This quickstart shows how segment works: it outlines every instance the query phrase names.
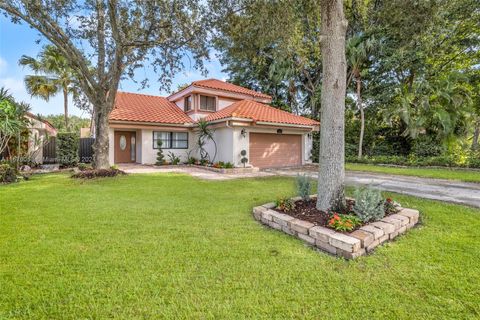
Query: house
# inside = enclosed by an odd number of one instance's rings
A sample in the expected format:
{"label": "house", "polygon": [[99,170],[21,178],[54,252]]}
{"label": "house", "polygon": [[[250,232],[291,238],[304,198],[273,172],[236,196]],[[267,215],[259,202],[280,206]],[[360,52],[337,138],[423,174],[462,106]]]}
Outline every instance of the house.
{"label": "house", "polygon": [[295,166],[310,162],[312,143],[312,132],[319,129],[319,122],[268,106],[272,98],[268,95],[216,79],[208,79],[193,82],[187,87],[167,97],[121,92],[117,94],[114,108],[109,117],[110,130],[109,135],[110,152],[109,157],[110,163],[132,163],[151,164],[156,163],[157,147],[157,140],[161,140],[165,156],[171,151],[185,162],[189,155],[199,158],[197,143],[197,121],[204,118],[214,130],[214,138],[217,148],[215,159],[215,144],[210,140],[204,148],[212,161],[230,162],[239,167],[243,167],[242,158],[248,158],[246,165],[261,168]]}
{"label": "house", "polygon": [[43,163],[44,159],[43,152],[43,146],[48,142],[50,137],[55,137],[57,134],[57,130],[51,123],[46,120],[39,117],[29,112],[26,112],[25,116],[28,120],[28,129],[29,133],[28,142],[28,153],[30,156],[32,161],[36,163]]}

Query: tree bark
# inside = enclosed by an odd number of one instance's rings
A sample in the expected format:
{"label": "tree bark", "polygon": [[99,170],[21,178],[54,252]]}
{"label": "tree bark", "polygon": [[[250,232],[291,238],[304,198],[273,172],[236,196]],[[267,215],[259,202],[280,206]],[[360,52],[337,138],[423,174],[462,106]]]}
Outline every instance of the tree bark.
{"label": "tree bark", "polygon": [[109,129],[108,118],[109,112],[104,109],[108,109],[104,107],[98,107],[94,106],[95,110],[95,124],[96,122],[95,131],[95,141],[93,145],[94,152],[93,161],[93,167],[97,169],[107,169],[110,167],[109,158]]}
{"label": "tree bark", "polygon": [[359,76],[356,80],[357,94],[357,99],[358,107],[360,111],[361,124],[359,140],[358,159],[361,159],[363,154],[363,144],[365,125],[365,118],[362,100],[361,95],[361,79]]}
{"label": "tree bark", "polygon": [[321,105],[319,166],[317,207],[321,211],[335,210],[344,207],[345,203],[344,188],[344,123],[345,111],[346,77],[345,38],[346,34],[347,22],[344,16],[342,0],[321,0],[321,23],[322,27],[321,40],[321,46],[323,69],[323,75]]}
{"label": "tree bark", "polygon": [[66,87],[63,87],[64,105],[64,114],[65,126],[67,133],[69,130],[68,111],[68,91]]}
{"label": "tree bark", "polygon": [[477,120],[476,125],[475,123],[475,128],[472,140],[471,150],[475,152],[476,151],[479,149],[480,128],[480,120]]}

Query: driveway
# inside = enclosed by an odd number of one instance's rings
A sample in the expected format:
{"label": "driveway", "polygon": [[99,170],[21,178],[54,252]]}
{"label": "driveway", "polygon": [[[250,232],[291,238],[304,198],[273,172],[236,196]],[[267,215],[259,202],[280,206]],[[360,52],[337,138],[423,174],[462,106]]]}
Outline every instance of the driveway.
{"label": "driveway", "polygon": [[[347,185],[360,186],[368,185],[382,190],[400,193],[428,199],[438,200],[443,201],[472,206],[480,208],[480,184],[455,181],[451,180],[414,177],[408,176],[392,175],[355,171],[347,171],[345,181]],[[306,172],[315,178],[319,177],[316,168],[310,166],[300,169],[285,169],[269,170],[269,172],[274,172],[278,175],[294,176],[298,174]]]}
{"label": "driveway", "polygon": [[[382,190],[400,193],[418,197],[467,205],[480,208],[480,184],[461,182],[451,180],[423,178],[353,171],[346,171],[346,185],[363,186],[367,185],[376,187]],[[313,178],[318,178],[317,168],[314,166],[306,166],[299,168],[277,169],[271,169],[253,173],[231,174],[222,174],[197,167],[181,166],[170,166],[160,167],[132,164],[127,165],[120,165],[119,168],[129,173],[164,173],[173,172],[189,174],[195,177],[207,180],[226,180],[242,178],[264,177],[269,176],[295,176],[300,173],[307,173]]]}

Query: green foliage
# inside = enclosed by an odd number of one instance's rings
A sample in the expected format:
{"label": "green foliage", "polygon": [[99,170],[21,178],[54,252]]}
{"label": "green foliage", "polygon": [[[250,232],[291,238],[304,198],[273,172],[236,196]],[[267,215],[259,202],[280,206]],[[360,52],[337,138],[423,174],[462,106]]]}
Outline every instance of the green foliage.
{"label": "green foliage", "polygon": [[301,197],[304,201],[308,201],[310,198],[310,194],[312,182],[311,179],[308,174],[304,173],[306,174],[297,174],[296,179],[296,185],[297,195]]}
{"label": "green foliage", "polygon": [[0,183],[12,183],[17,181],[17,172],[14,166],[9,164],[10,163],[0,163]]}
{"label": "green foliage", "polygon": [[188,156],[187,161],[186,163],[192,165],[196,164],[198,162],[198,158],[197,160],[196,158],[192,156]]}
{"label": "green foliage", "polygon": [[[1,155],[13,139],[17,139],[23,132],[27,130],[28,125],[28,121],[25,117],[26,112],[29,110],[29,106],[23,103],[18,103],[3,86],[0,90],[0,155]],[[22,150],[17,150],[18,155]],[[15,147],[18,148],[18,140]]]}
{"label": "green foliage", "polygon": [[362,224],[362,222],[357,216],[349,214],[347,215],[343,214],[333,213],[328,222],[328,226],[338,231],[343,231],[347,232],[351,231]]}
{"label": "green foliage", "polygon": [[78,151],[79,145],[79,138],[78,133],[63,132],[65,133],[58,133],[56,138],[57,140],[57,155],[58,161],[62,167],[67,167],[76,166],[79,161]]}
{"label": "green foliage", "polygon": [[357,188],[354,193],[355,203],[353,207],[353,211],[360,220],[366,223],[367,222],[376,221],[381,219],[385,216],[384,205],[384,200],[379,190],[377,189],[365,187],[366,188]]}
{"label": "green foliage", "polygon": [[276,207],[276,209],[286,212],[287,212],[291,211],[295,209],[295,202],[291,199],[287,197],[280,197],[282,198],[278,198],[275,203]]}
{"label": "green foliage", "polygon": [[155,164],[158,166],[165,164],[165,159],[163,153],[162,145],[162,141],[161,140],[157,140],[157,145],[158,149],[157,153],[156,162]]}
{"label": "green foliage", "polygon": [[90,127],[90,119],[84,118],[78,117],[80,116],[70,115],[68,118],[68,122],[69,130],[66,129],[64,115],[55,115],[51,114],[51,115],[41,117],[46,120],[52,124],[59,132],[65,132],[69,131],[72,132],[79,133],[81,128],[86,128]]}
{"label": "green foliage", "polygon": [[174,165],[178,165],[180,162],[180,158],[177,156],[171,151],[169,151],[168,156],[170,164]]}
{"label": "green foliage", "polygon": [[117,168],[111,168],[107,169],[93,169],[81,171],[72,175],[72,178],[79,179],[93,179],[98,178],[115,177],[121,175],[125,175],[127,174],[123,171],[122,171]]}
{"label": "green foliage", "polygon": [[220,168],[229,169],[234,168],[234,165],[230,162],[226,162],[220,161],[216,163],[212,166],[216,168]]}
{"label": "green foliage", "polygon": [[412,150],[412,154],[418,157],[427,157],[438,156],[442,154],[446,151],[444,146],[441,141],[435,140],[433,136],[423,135],[415,139],[413,143]]}
{"label": "green foliage", "polygon": [[[213,163],[215,160],[217,153],[217,145],[214,139],[214,130],[210,128],[210,123],[202,119],[197,122],[198,135],[197,146],[202,160],[207,160]],[[212,158],[206,150],[205,146],[209,140],[214,144],[214,153]]]}
{"label": "green foliage", "polygon": [[82,163],[78,163],[78,169],[81,171],[89,170],[92,169],[92,165],[90,164]]}
{"label": "green foliage", "polygon": [[227,163],[224,163],[223,168],[229,169],[234,168],[234,167],[233,163],[229,162],[225,162]]}

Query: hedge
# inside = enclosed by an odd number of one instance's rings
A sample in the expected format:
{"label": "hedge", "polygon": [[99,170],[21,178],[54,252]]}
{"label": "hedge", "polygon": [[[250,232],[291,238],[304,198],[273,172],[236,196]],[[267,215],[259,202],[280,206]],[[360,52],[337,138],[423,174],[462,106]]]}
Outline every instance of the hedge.
{"label": "hedge", "polygon": [[58,161],[62,167],[67,167],[76,166],[79,161],[78,151],[79,147],[79,136],[75,133],[57,133],[57,155]]}

